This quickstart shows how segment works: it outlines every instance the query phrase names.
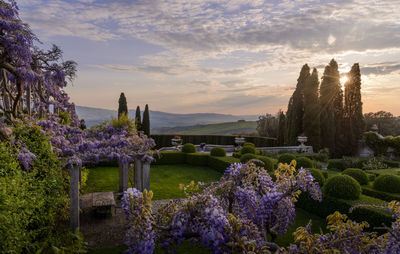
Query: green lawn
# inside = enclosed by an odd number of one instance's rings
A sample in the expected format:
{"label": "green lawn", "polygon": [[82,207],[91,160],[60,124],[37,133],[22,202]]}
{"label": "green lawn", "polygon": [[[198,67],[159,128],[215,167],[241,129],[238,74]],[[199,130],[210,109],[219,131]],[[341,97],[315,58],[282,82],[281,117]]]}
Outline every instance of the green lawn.
{"label": "green lawn", "polygon": [[[188,184],[191,180],[204,182],[217,181],[222,175],[221,173],[208,167],[195,166],[184,164],[182,165],[152,165],[151,167],[150,188],[154,194],[153,200],[177,198],[184,198],[183,191],[179,189],[179,183]],[[119,172],[117,167],[97,167],[89,169],[89,174],[87,182],[87,186],[83,189],[83,193],[113,191],[117,191],[119,183]]]}
{"label": "green lawn", "polygon": [[387,169],[370,170],[366,170],[367,173],[378,174],[392,174],[399,175],[400,173],[400,168],[389,168]]}

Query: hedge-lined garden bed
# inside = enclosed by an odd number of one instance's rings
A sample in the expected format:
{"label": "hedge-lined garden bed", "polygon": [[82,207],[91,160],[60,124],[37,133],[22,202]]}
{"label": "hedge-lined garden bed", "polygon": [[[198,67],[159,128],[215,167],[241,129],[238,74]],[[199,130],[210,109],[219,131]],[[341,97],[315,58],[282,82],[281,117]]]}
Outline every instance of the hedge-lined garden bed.
{"label": "hedge-lined garden bed", "polygon": [[[183,144],[187,143],[198,144],[202,143],[220,145],[235,145],[235,135],[180,135],[182,138]],[[274,138],[263,137],[251,136],[245,136],[246,141],[255,144],[256,147],[272,147],[276,146],[276,139]],[[163,147],[168,147],[172,146],[171,144],[171,140],[176,135],[168,134],[154,134],[150,137],[154,139],[156,145],[156,149]]]}

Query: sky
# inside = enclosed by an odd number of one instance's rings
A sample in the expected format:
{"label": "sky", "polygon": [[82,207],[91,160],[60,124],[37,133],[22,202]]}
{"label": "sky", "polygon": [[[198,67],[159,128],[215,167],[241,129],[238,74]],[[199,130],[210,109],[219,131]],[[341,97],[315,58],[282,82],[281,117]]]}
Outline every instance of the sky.
{"label": "sky", "polygon": [[275,113],[280,109],[286,110],[289,99],[294,90],[301,67],[306,63],[311,67],[317,67],[320,78],[325,67],[333,57],[339,64],[339,71],[343,74],[349,71],[353,63],[359,63],[361,68],[363,113],[384,110],[400,116],[400,0],[340,0],[336,1],[322,0],[281,0],[218,0],[136,0],[17,0],[22,20],[29,24],[42,43],[41,47],[49,49],[52,43],[62,47],[65,60],[75,60],[78,64],[77,77],[66,90],[75,104],[82,106],[116,109],[120,92],[125,92],[129,109],[149,104],[150,109],[174,113],[199,113],[258,114]]}

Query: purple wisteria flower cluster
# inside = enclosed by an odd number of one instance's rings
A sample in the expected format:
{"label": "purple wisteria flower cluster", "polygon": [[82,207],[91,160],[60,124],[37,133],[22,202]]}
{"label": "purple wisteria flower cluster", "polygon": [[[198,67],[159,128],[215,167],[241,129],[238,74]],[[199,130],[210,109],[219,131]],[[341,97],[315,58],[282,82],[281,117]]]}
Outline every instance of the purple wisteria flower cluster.
{"label": "purple wisteria flower cluster", "polygon": [[[152,227],[155,233],[154,240],[169,251],[176,251],[178,246],[185,240],[189,239],[194,243],[199,244],[210,249],[214,253],[221,253],[242,252],[255,253],[267,250],[272,251],[281,250],[278,246],[267,239],[273,239],[278,235],[284,234],[295,219],[295,201],[302,190],[308,191],[316,200],[321,200],[321,193],[318,185],[308,171],[301,169],[297,172],[293,165],[280,165],[275,174],[276,180],[274,181],[265,169],[261,168],[250,162],[246,164],[232,164],[218,182],[213,183],[208,186],[200,185],[196,189],[191,182],[190,190],[198,189],[198,193],[194,193],[183,200],[172,201],[160,208],[153,216]],[[138,234],[141,229],[132,228],[133,224],[128,219],[128,224],[132,231],[128,233],[127,237],[129,245],[138,245],[135,239],[130,237],[133,233]],[[131,248],[132,253],[150,253],[135,250]],[[138,207],[143,202],[139,199],[135,199]],[[140,192],[134,189],[135,195],[140,196]]]}

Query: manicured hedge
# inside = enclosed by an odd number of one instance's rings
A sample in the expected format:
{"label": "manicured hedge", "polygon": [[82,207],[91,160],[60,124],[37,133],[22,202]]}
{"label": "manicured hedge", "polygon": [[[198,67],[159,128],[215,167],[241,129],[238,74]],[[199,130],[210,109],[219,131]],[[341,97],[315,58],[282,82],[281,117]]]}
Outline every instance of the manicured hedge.
{"label": "manicured hedge", "polygon": [[210,156],[208,162],[208,166],[216,170],[221,172],[225,172],[225,171],[231,164],[235,163],[239,163],[240,161],[239,159],[232,157],[218,157]]}
{"label": "manicured hedge", "polygon": [[350,167],[344,160],[340,159],[331,159],[329,160],[328,161],[328,169],[333,170],[337,170],[341,171],[345,170],[345,169]]}
{"label": "manicured hedge", "polygon": [[313,166],[313,161],[310,159],[306,157],[297,157],[296,160],[296,168],[298,168],[298,169],[302,167],[303,168],[312,168]]}
{"label": "manicured hedge", "polygon": [[246,163],[250,160],[252,159],[256,159],[257,157],[256,155],[251,153],[246,153],[248,154],[243,154],[240,158],[240,162],[245,163]]}
{"label": "manicured hedge", "polygon": [[400,168],[400,162],[396,161],[388,160],[383,160],[382,162],[386,164],[388,167],[389,168]]}
{"label": "manicured hedge", "polygon": [[242,155],[247,154],[256,154],[256,149],[254,147],[250,146],[244,146],[240,151]]}
{"label": "manicured hedge", "polygon": [[359,183],[353,178],[347,175],[336,175],[327,179],[325,186],[324,184],[323,192],[326,196],[329,195],[329,196],[348,200],[355,200],[359,198],[361,193],[361,188]]}
{"label": "manicured hedge", "polygon": [[373,185],[374,189],[381,191],[392,193],[400,193],[400,177],[395,175],[387,174],[381,174],[383,175],[379,175],[375,180]]}
{"label": "manicured hedge", "polygon": [[342,213],[348,215],[349,218],[358,222],[367,221],[370,225],[369,229],[375,231],[372,227],[381,227],[383,222],[386,225],[390,225],[394,220],[391,215],[378,210],[371,208],[361,207],[354,209],[350,214],[349,210],[357,204],[366,204],[364,203],[373,204],[377,202],[383,203],[383,201],[366,196],[362,195],[359,200],[355,201],[350,201],[336,198],[324,195],[321,202],[313,200],[308,193],[302,193],[298,201],[295,206],[301,208],[309,212],[317,215],[323,218],[337,211]]}
{"label": "manicured hedge", "polygon": [[182,152],[185,153],[193,153],[197,152],[197,150],[195,146],[191,143],[187,143],[183,145],[182,148]]}
{"label": "manicured hedge", "polygon": [[311,174],[314,178],[316,182],[317,181],[318,182],[320,187],[322,187],[325,183],[325,178],[321,170],[313,168],[307,168],[308,172],[309,170]]}
{"label": "manicured hedge", "polygon": [[[235,145],[235,135],[179,135],[182,136],[183,143],[190,143],[197,144],[204,143],[208,144],[225,145]],[[254,143],[256,147],[272,147],[276,146],[276,139],[274,138],[263,137],[251,136],[245,136],[246,141],[249,142]],[[176,135],[170,134],[154,134],[150,137],[154,139],[156,145],[156,149],[163,147],[168,147],[172,146],[171,140]]]}
{"label": "manicured hedge", "polygon": [[158,157],[156,154],[155,159],[155,161],[151,163],[155,165],[174,164],[184,164],[186,160],[186,154],[182,152],[178,151],[161,151]]}
{"label": "manicured hedge", "polygon": [[187,154],[186,155],[186,163],[191,165],[204,166],[208,166],[208,163],[210,155],[207,153],[189,153]]}
{"label": "manicured hedge", "polygon": [[369,181],[368,178],[367,174],[362,170],[357,168],[349,168],[345,170],[341,173],[352,177],[359,182],[360,185],[367,185]]}
{"label": "manicured hedge", "polygon": [[254,148],[256,147],[254,143],[248,142],[247,142],[243,144],[243,147],[248,146],[250,146]]}
{"label": "manicured hedge", "polygon": [[362,193],[365,195],[383,200],[387,201],[389,202],[393,200],[396,200],[400,201],[400,194],[396,194],[392,193],[384,192],[376,190],[369,186],[362,186]]}
{"label": "manicured hedge", "polygon": [[296,160],[296,155],[289,153],[284,153],[280,155],[279,154],[278,161],[278,162],[283,163],[285,163],[290,164],[292,160]]}
{"label": "manicured hedge", "polygon": [[224,157],[226,156],[226,152],[224,148],[220,147],[214,147],[210,152],[210,154],[211,156]]}

